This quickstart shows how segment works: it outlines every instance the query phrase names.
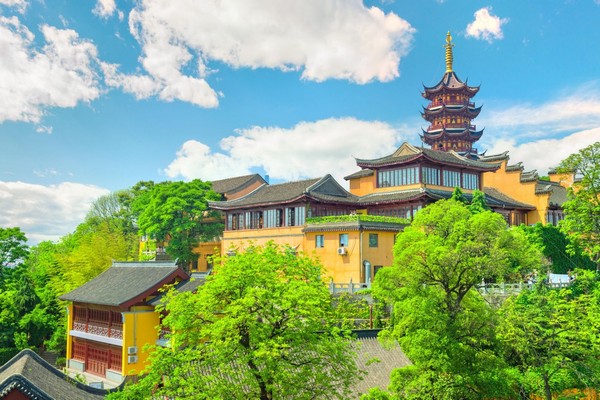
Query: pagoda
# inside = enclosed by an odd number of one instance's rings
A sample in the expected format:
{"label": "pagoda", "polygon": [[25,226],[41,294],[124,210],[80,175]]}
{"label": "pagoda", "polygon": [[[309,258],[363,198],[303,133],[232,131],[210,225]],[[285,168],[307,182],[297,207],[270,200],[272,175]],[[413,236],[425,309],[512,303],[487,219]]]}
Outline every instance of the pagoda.
{"label": "pagoda", "polygon": [[471,100],[479,90],[479,87],[469,86],[461,81],[453,70],[452,37],[448,31],[445,46],[446,71],[443,77],[435,86],[429,87],[424,86],[423,97],[431,102],[423,108],[422,117],[430,123],[429,127],[421,135],[422,141],[431,146],[432,149],[442,151],[454,151],[462,155],[469,156],[477,154],[477,150],[473,148],[473,144],[482,136],[483,130],[477,131],[472,121],[479,114],[481,107],[476,107]]}

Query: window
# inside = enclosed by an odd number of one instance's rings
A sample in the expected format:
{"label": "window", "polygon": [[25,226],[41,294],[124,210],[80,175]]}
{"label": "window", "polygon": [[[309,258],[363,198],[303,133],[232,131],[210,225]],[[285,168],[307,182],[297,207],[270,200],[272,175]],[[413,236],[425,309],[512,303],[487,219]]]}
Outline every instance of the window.
{"label": "window", "polygon": [[379,270],[383,268],[383,266],[379,265],[375,265],[374,267],[374,271],[373,276],[375,276],[378,272]]}
{"label": "window", "polygon": [[324,235],[316,235],[315,238],[315,247],[318,248],[323,248],[324,246]]}
{"label": "window", "polygon": [[465,189],[469,189],[473,190],[479,188],[479,178],[478,174],[474,173],[470,173],[464,172],[463,175],[463,183],[462,187]]}
{"label": "window", "polygon": [[376,233],[370,233],[369,236],[369,247],[376,248],[378,247],[378,234]]}
{"label": "window", "polygon": [[422,170],[422,177],[423,183],[428,184],[439,185],[440,181],[440,173],[438,168],[427,167],[423,167]]}
{"label": "window", "polygon": [[348,247],[348,234],[340,234],[339,237],[339,246],[342,247]]}
{"label": "window", "polygon": [[413,167],[403,168],[391,170],[381,170],[377,172],[377,187],[383,187],[398,186],[414,184],[419,182],[419,178],[418,167],[417,166]]}
{"label": "window", "polygon": [[460,172],[456,171],[443,170],[443,186],[450,187],[460,187]]}

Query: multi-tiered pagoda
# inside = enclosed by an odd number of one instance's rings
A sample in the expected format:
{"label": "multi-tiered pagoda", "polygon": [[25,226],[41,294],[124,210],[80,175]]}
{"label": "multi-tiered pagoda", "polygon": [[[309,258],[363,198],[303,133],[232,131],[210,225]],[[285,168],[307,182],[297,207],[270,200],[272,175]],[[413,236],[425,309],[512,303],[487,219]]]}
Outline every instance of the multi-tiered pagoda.
{"label": "multi-tiered pagoda", "polygon": [[445,43],[446,54],[446,72],[438,84],[432,87],[424,87],[423,96],[431,102],[423,110],[422,115],[430,124],[427,130],[423,130],[422,140],[434,150],[447,151],[452,150],[467,156],[478,152],[472,145],[482,136],[483,130],[477,131],[472,121],[479,113],[482,107],[476,107],[471,100],[479,90],[479,87],[472,87],[461,81],[453,70],[452,38],[449,31]]}

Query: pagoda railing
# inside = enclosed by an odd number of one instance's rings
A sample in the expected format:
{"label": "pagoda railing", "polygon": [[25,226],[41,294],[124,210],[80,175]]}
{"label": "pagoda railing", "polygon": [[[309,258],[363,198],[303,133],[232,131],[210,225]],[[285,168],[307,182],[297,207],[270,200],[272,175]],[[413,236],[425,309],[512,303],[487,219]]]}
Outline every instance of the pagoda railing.
{"label": "pagoda railing", "polygon": [[466,105],[471,108],[475,107],[475,103],[471,102],[464,103],[456,102],[452,102],[448,103],[443,101],[439,101],[435,100],[437,101],[432,101],[428,106],[427,108],[433,108],[442,106],[447,105]]}
{"label": "pagoda railing", "polygon": [[123,339],[123,328],[122,317],[120,312],[105,310],[89,309],[81,307],[74,307],[73,330],[114,339]]}
{"label": "pagoda railing", "polygon": [[445,128],[463,128],[467,129],[474,130],[476,129],[476,125],[472,125],[463,123],[448,123],[446,124],[431,124],[429,129],[427,130],[437,130]]}

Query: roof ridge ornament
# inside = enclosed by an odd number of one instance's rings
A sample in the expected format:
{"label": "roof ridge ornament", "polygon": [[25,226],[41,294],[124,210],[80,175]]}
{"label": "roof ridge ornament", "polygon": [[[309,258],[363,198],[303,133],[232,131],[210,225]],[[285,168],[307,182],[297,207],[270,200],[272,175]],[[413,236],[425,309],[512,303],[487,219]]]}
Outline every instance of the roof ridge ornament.
{"label": "roof ridge ornament", "polygon": [[452,47],[453,49],[454,45],[452,42],[452,37],[450,31],[448,31],[446,37],[446,43],[444,46],[446,51],[445,51],[446,73],[453,72],[453,54]]}

